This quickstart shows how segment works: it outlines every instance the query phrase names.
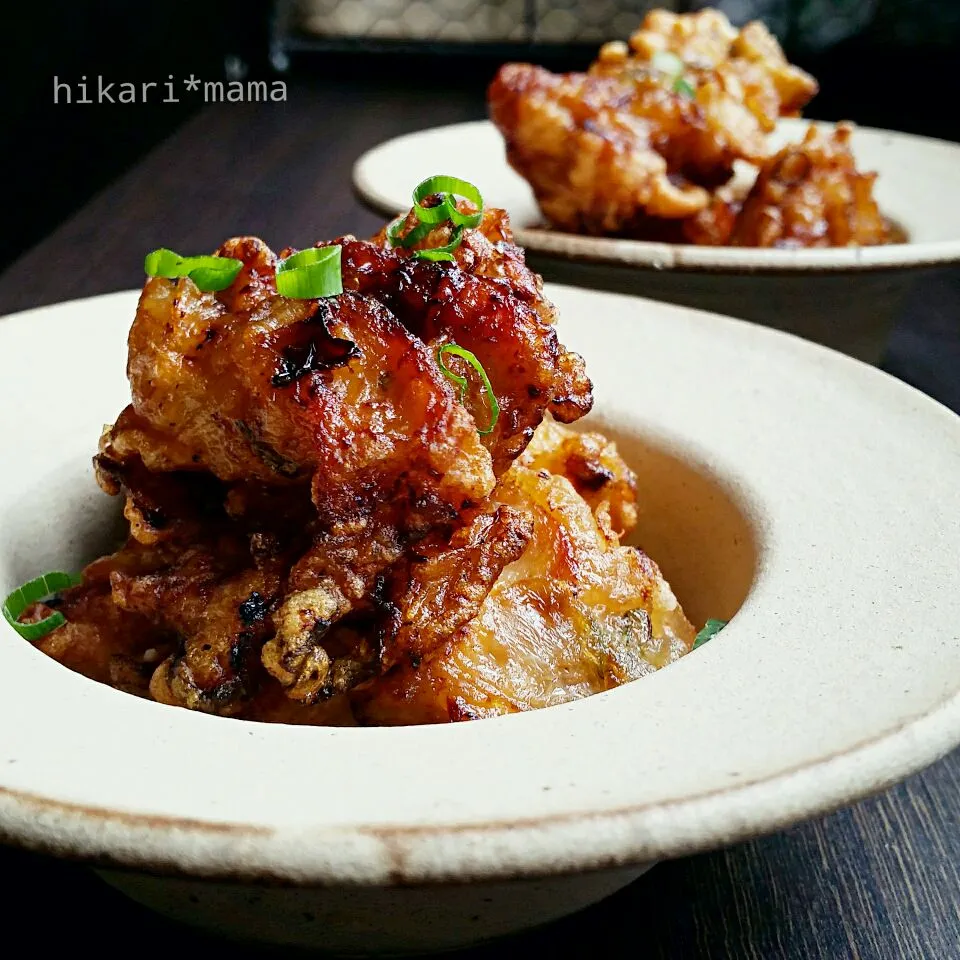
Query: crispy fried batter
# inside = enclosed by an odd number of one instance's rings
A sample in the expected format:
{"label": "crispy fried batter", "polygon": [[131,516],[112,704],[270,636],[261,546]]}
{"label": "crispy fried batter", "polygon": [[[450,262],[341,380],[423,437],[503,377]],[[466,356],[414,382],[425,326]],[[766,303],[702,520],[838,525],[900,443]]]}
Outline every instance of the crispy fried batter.
{"label": "crispy fried batter", "polygon": [[277,296],[273,285],[276,257],[259,241],[249,238],[229,241],[217,253],[242,259],[245,269],[231,287],[219,293],[202,293],[188,280],[148,279],[131,332],[128,371],[133,392],[133,411],[108,440],[120,460],[135,452],[151,470],[205,468],[225,482],[255,480],[280,485],[323,478],[312,490],[318,512],[336,517],[366,512],[371,503],[401,496],[424,502],[423,512],[461,509],[463,502],[483,499],[493,486],[493,474],[472,422],[426,346],[377,301],[347,293],[331,300],[293,300]]}
{"label": "crispy fried batter", "polygon": [[[650,11],[639,29],[631,36],[629,44],[634,58],[643,62],[649,61],[660,51],[672,52],[688,65],[696,80],[717,81],[726,97],[718,111],[718,116],[730,109],[730,105],[740,101],[755,117],[765,132],[771,131],[778,117],[795,115],[817,94],[818,86],[813,77],[787,61],[778,42],[761,21],[751,21],[738,31],[721,11],[708,8],[698,12],[680,15],[664,10]],[[712,71],[716,72],[716,78],[707,76]]]}
{"label": "crispy fried batter", "polygon": [[[287,545],[299,535],[299,559],[289,574],[289,589],[294,595],[325,596],[330,610],[297,632],[284,628],[264,647],[265,668],[296,698],[307,701],[346,690],[377,667],[382,650],[372,643],[350,644],[333,624],[350,615],[369,616],[370,596],[380,575],[401,559],[408,545],[439,529],[449,536],[462,512],[487,499],[498,474],[520,453],[547,410],[568,421],[584,414],[593,402],[581,360],[559,346],[539,278],[527,269],[502,212],[488,211],[481,229],[469,232],[454,266],[421,262],[383,242],[343,238],[345,294],[320,301],[290,300],[275,294],[276,256],[252,237],[228,241],[217,253],[241,259],[244,268],[230,289],[203,294],[188,280],[148,280],[130,336],[129,373],[134,399],[102,441],[97,473],[105,490],[124,493],[133,536],[145,543],[175,539],[188,544],[212,525],[279,534]],[[233,711],[251,696],[250,685],[236,680],[229,656],[238,632],[232,626],[212,641],[199,619],[171,625],[187,638],[184,654],[158,671],[153,695],[205,709]],[[438,346],[454,340],[476,353],[492,379],[502,410],[496,429],[481,440],[475,421],[490,418],[478,391],[463,404],[435,360]],[[214,604],[240,587],[210,573],[203,603]],[[155,574],[157,606],[181,576],[176,564]],[[203,488],[214,506],[205,512],[179,489]],[[272,580],[259,591],[278,604],[284,591]],[[346,647],[341,657],[330,656],[330,647]],[[207,583],[194,568],[187,578]],[[188,470],[202,479],[191,485]]]}
{"label": "crispy fried batter", "polygon": [[[672,218],[690,216],[705,205],[709,196],[703,188],[671,177],[666,158],[654,147],[653,139],[665,128],[693,130],[695,106],[654,81],[631,83],[617,78],[579,74],[558,75],[529,64],[509,64],[500,69],[489,90],[488,99],[492,119],[505,138],[508,162],[531,184],[545,218],[556,228],[592,234],[628,234],[638,215]],[[652,123],[641,116],[648,107],[658,119]]]}
{"label": "crispy fried batter", "polygon": [[[123,609],[114,602],[111,586],[112,575],[119,573],[133,574],[143,567],[151,568],[156,562],[155,551],[132,542],[119,554],[94,561],[84,569],[82,585],[65,592],[61,600],[53,605],[66,617],[66,623],[36,642],[37,648],[72,669],[93,679],[141,696],[147,696],[150,677],[156,666],[176,647],[176,637],[172,630],[158,626],[146,617]],[[26,622],[41,620],[53,611],[47,604],[34,604],[22,619]]]}
{"label": "crispy fried batter", "polygon": [[[371,241],[342,237],[344,293],[324,300],[289,300],[275,292],[276,256],[255,238],[229,240],[218,253],[242,259],[243,268],[231,288],[204,294],[189,280],[148,279],[130,332],[128,369],[133,401],[103,435],[94,466],[102,489],[122,498],[131,536],[121,550],[88,566],[82,586],[65,592],[61,604],[69,622],[40,641],[40,648],[81,673],[160,702],[225,716],[301,723],[406,722],[459,719],[557,702],[633,679],[687,649],[690,629],[650,560],[618,542],[636,518],[634,478],[613,446],[598,434],[576,434],[553,420],[573,421],[591,408],[591,386],[579,357],[561,347],[554,328],[555,312],[513,241],[505,213],[487,209],[478,229],[467,231],[452,263],[429,263],[380,234]],[[453,341],[474,353],[489,375],[501,412],[494,430],[477,433],[491,414],[479,389],[460,399],[438,364],[438,349]],[[491,674],[486,661],[461,666],[454,683],[442,671],[456,650],[495,649],[502,674]],[[532,659],[532,617],[546,626]],[[424,240],[431,245],[448,241],[449,225]],[[49,609],[38,603],[27,616],[41,618]],[[475,693],[500,683],[496,698]]]}
{"label": "crispy fried batter", "polygon": [[387,613],[383,630],[383,666],[388,669],[402,660],[413,664],[459,631],[476,616],[482,604],[506,566],[518,559],[524,551],[532,534],[532,524],[524,504],[512,507],[494,502],[468,525],[459,529],[449,540],[437,538],[431,543],[422,543],[392,570],[381,600]]}
{"label": "crispy fried batter", "polygon": [[607,515],[611,528],[621,538],[635,527],[637,520],[637,501],[636,478],[620,456],[615,445],[600,433],[590,432],[574,432],[548,420],[543,424],[519,459],[517,464],[534,471],[546,471],[566,478],[598,517],[602,513]]}
{"label": "crispy fried batter", "polygon": [[[591,386],[580,358],[561,347],[553,326],[555,310],[542,294],[541,282],[524,264],[522,251],[514,245],[502,211],[490,211],[477,231],[470,231],[456,253],[456,268],[411,257],[403,247],[392,248],[383,231],[371,245],[347,238],[342,246],[344,286],[381,301],[413,334],[436,350],[445,343],[454,342],[476,355],[491,381],[502,412],[492,432],[482,437],[499,476],[527,444],[546,411],[565,423],[582,417],[592,406]],[[466,401],[477,425],[485,425],[491,418],[481,391],[475,391]],[[450,239],[450,225],[442,225],[413,248],[444,243]],[[414,221],[408,217],[403,233]]]}
{"label": "crispy fried batter", "polygon": [[[354,641],[380,637],[384,647],[382,679],[370,679],[369,671],[344,682],[347,660],[340,657],[340,676],[330,674],[336,660],[308,640],[316,624],[336,617],[335,602],[322,591],[288,592],[278,609],[276,585],[267,570],[233,570],[243,557],[221,541],[216,557],[200,548],[187,550],[168,566],[170,546],[146,547],[132,540],[122,551],[87,568],[85,585],[67,593],[63,604],[69,623],[40,642],[41,649],[82,673],[142,695],[148,693],[161,702],[258,720],[301,723],[418,723],[477,718],[562,702],[633,680],[675,659],[689,648],[694,633],[653,563],[636,548],[619,546],[619,528],[629,529],[635,520],[635,481],[613,446],[598,434],[581,434],[547,421],[522,457],[502,478],[489,505],[444,545],[442,536],[408,551],[380,587],[375,614],[357,624],[365,633]],[[299,652],[309,664],[294,663],[286,691],[249,657],[271,632],[260,654],[267,667],[288,638],[306,637]],[[311,669],[329,689],[318,697]]]}
{"label": "crispy fried batter", "polygon": [[[685,654],[695,635],[655,564],[638,549],[621,545],[609,522],[609,501],[599,500],[593,510],[566,477],[517,462],[502,479],[494,495],[501,502],[532,511],[534,532],[520,559],[504,570],[475,617],[419,663],[404,665],[355,694],[355,712],[364,723],[403,724],[471,719],[538,708],[585,696],[639,678]],[[543,463],[566,463],[578,440],[560,428],[546,437],[537,456]],[[603,455],[623,480],[630,474],[608,445]],[[601,442],[595,434],[585,445],[588,449]],[[550,439],[562,441],[559,449],[550,449]]]}
{"label": "crispy fried batter", "polygon": [[[504,136],[509,163],[530,183],[546,219],[561,230],[598,235],[619,235],[664,242],[716,245],[812,247],[880,244],[899,239],[878,211],[871,192],[875,175],[857,173],[849,146],[849,125],[840,125],[833,136],[808,134],[805,141],[770,158],[766,137],[781,116],[795,116],[817,92],[816,80],[787,61],[777,41],[760,21],[749,23],[738,32],[721,12],[707,9],[690,15],[652,10],[628,42],[606,43],[588,73],[557,75],[527,64],[508,64],[501,69],[487,93],[491,118]],[[740,160],[760,167],[757,183],[747,201],[733,189],[734,162]]]}
{"label": "crispy fried batter", "polygon": [[[684,16],[652,10],[628,45],[616,42],[605,45],[587,74],[556,75],[528,64],[509,64],[501,69],[487,93],[491,116],[505,138],[509,163],[530,182],[544,215],[554,226],[575,232],[644,236],[651,231],[651,219],[674,220],[690,218],[709,206],[711,189],[729,180],[735,159],[759,162],[768,154],[765,137],[779,116],[796,113],[817,91],[815,80],[787,63],[777,42],[760,23],[750,24],[738,33],[722,13],[710,10]],[[683,73],[677,74],[662,66],[664,53],[671,54]]]}
{"label": "crispy fried batter", "polygon": [[828,134],[811,125],[802,143],[785,147],[761,168],[756,183],[746,199],[731,235],[733,245],[759,247],[821,247],[881,244],[893,240],[893,232],[873,197],[873,185],[877,174],[857,172],[849,144],[853,125],[842,124]]}

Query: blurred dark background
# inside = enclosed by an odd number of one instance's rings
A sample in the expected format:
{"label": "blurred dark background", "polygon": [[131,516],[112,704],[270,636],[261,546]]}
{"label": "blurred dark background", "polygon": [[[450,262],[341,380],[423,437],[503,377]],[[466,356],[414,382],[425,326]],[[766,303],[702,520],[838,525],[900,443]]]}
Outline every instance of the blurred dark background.
{"label": "blurred dark background", "polygon": [[[204,105],[202,96],[183,93],[179,86],[191,73],[206,79],[285,77],[289,82],[390,82],[392,88],[434,89],[438,98],[452,87],[475,95],[481,112],[484,86],[505,56],[533,59],[558,69],[586,66],[601,40],[629,34],[651,4],[689,10],[699,2],[648,4],[639,0],[280,0],[170,0],[162,5],[103,0],[97,2],[38,2],[5,5],[5,50],[1,61],[5,228],[0,235],[0,269],[26,250]],[[819,77],[822,90],[807,113],[822,119],[851,118],[865,125],[887,127],[955,140],[960,139],[958,48],[960,41],[960,4],[953,0],[717,0],[735,23],[760,16],[780,35],[790,57]],[[136,105],[53,103],[54,78],[70,84],[76,101],[83,76],[94,97],[98,75],[106,82],[163,81],[172,74],[181,102],[162,104],[160,91]]]}

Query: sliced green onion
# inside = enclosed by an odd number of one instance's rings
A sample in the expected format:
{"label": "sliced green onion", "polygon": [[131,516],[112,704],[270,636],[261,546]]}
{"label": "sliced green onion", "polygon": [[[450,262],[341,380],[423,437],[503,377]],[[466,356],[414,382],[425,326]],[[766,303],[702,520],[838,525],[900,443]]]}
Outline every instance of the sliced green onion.
{"label": "sliced green onion", "polygon": [[406,248],[412,246],[428,235],[433,228],[433,225],[428,223],[420,223],[404,236],[399,235],[405,221],[405,217],[401,217],[388,227],[387,232],[388,239],[393,247],[401,246]]}
{"label": "sliced green onion", "polygon": [[[412,258],[434,261],[451,261],[455,260],[453,253],[460,246],[462,239],[463,227],[457,225],[452,232],[450,240],[447,244],[442,246],[411,251]],[[387,235],[392,246],[408,247],[417,242],[434,229],[435,224],[420,223],[404,237],[399,237],[399,231],[404,219],[400,219],[392,224],[387,228]]]}
{"label": "sliced green onion", "polygon": [[182,257],[175,252],[166,248],[160,248],[151,252],[144,258],[144,271],[148,276],[170,278],[189,277],[201,291],[209,292],[223,290],[232,283],[242,268],[242,261],[234,258],[210,256]]}
{"label": "sliced green onion", "polygon": [[677,54],[669,51],[657,51],[651,58],[650,63],[655,70],[667,77],[670,81],[673,92],[681,94],[691,99],[695,99],[696,93],[695,85],[685,76],[686,64]]}
{"label": "sliced green onion", "polygon": [[461,347],[455,343],[449,343],[440,347],[437,354],[438,365],[445,376],[459,387],[459,399],[463,404],[468,386],[467,379],[457,374],[446,366],[443,359],[444,355],[449,354],[462,358],[474,368],[482,382],[483,388],[486,394],[491,414],[491,420],[487,428],[477,430],[482,435],[489,434],[494,428],[499,417],[500,409],[489,378],[481,363],[473,353]]}
{"label": "sliced green onion", "polygon": [[343,292],[341,265],[342,248],[339,244],[316,248],[308,248],[292,255],[279,263],[276,272],[276,285],[278,293],[289,298],[302,299],[312,299],[339,295]]}
{"label": "sliced green onion", "polygon": [[708,619],[705,625],[697,634],[691,649],[696,649],[709,641],[727,625],[727,621],[716,619]]}
{"label": "sliced green onion", "polygon": [[[448,194],[440,194],[441,199],[439,203],[431,207],[425,207],[415,199],[413,210],[418,220],[425,225],[435,225],[452,220],[452,214],[456,212],[455,200]],[[414,198],[418,197],[415,191]],[[427,194],[423,198],[432,194]]]}
{"label": "sliced green onion", "polygon": [[654,69],[661,73],[671,76],[676,76],[681,75],[684,71],[685,65],[682,59],[675,53],[668,51],[657,51],[652,56],[650,62]]}
{"label": "sliced green onion", "polygon": [[457,225],[452,232],[450,241],[444,246],[413,251],[412,256],[416,258],[432,261],[452,261],[455,259],[453,255],[454,251],[460,246],[462,239],[463,227]]}
{"label": "sliced green onion", "polygon": [[[422,223],[438,224],[448,220],[456,225],[471,228],[478,226],[482,220],[483,210],[483,198],[477,187],[469,182],[455,177],[444,175],[436,175],[423,180],[413,191],[414,213]],[[457,209],[455,196],[460,196],[472,202],[477,208],[477,212],[472,214],[464,214]],[[422,206],[422,201],[436,194],[440,194],[441,200],[436,206],[428,207]]]}
{"label": "sliced green onion", "polygon": [[[477,227],[483,219],[483,199],[478,189],[467,181],[444,175],[436,175],[421,182],[413,191],[413,212],[420,222],[403,237],[400,233],[406,218],[399,218],[387,228],[387,236],[392,246],[410,248],[423,239],[436,227],[449,221],[454,227],[449,242],[443,246],[413,251],[413,257],[431,261],[452,261],[454,252],[462,242],[463,229]],[[479,210],[473,214],[464,214],[456,208],[456,195],[464,197],[476,205]],[[440,201],[436,206],[424,207],[421,202],[432,195],[440,195]]]}
{"label": "sliced green onion", "polygon": [[66,618],[58,610],[39,622],[26,624],[19,622],[19,618],[31,604],[50,596],[66,588],[78,585],[82,582],[80,578],[68,573],[54,571],[36,578],[15,589],[4,601],[2,610],[4,618],[23,638],[33,641],[41,638],[66,622]]}

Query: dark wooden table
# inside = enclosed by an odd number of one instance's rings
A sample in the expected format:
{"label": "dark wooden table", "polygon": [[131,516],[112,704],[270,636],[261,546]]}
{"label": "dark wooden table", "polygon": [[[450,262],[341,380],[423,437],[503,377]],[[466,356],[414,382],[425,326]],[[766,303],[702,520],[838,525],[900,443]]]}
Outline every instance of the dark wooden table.
{"label": "dark wooden table", "polygon": [[[662,864],[621,894],[579,915],[518,939],[513,945],[532,955],[573,953],[697,960],[701,958],[820,960],[949,960],[960,957],[960,750],[895,789],[826,818],[722,851]],[[482,116],[482,92],[476,84],[385,82],[341,77],[339,81],[291,84],[289,102],[210,106],[0,276],[0,313],[140,285],[143,252],[162,245],[184,252],[206,252],[230,234],[255,233],[278,249],[344,233],[371,234],[382,222],[353,198],[349,181],[351,162],[365,149],[386,137],[422,127]],[[158,954],[190,956],[218,948],[217,943],[156,918],[104,886],[86,868],[0,848],[7,925],[29,931],[32,952],[94,949],[107,956]],[[960,274],[941,270],[922,281],[892,338],[886,368],[960,411]],[[498,944],[459,955],[478,959],[500,956],[506,948]],[[274,952],[253,948],[230,948],[234,958],[266,957]]]}

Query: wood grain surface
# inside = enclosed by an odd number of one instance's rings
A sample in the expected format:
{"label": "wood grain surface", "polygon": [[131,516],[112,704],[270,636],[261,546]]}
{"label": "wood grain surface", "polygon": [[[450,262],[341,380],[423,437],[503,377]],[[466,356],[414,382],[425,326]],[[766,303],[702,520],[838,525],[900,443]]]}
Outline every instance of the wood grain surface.
{"label": "wood grain surface", "polygon": [[[619,895],[574,917],[510,942],[529,956],[585,954],[691,960],[839,960],[957,960],[960,956],[960,750],[895,789],[829,817],[721,851],[661,864]],[[382,223],[351,196],[350,165],[364,149],[401,132],[483,116],[482,86],[466,83],[437,94],[437,85],[342,78],[292,86],[288,103],[224,104],[207,108],[0,276],[0,314],[53,302],[141,285],[143,252],[161,245],[186,253],[208,252],[229,235],[254,232],[277,249],[345,233],[370,234]],[[84,867],[0,848],[0,874],[6,879],[2,913],[30,934],[31,951],[96,949],[101,956],[190,955],[226,952],[218,943],[156,918],[105,886]],[[886,368],[960,410],[960,274],[942,270],[917,290],[892,341]],[[478,960],[506,955],[508,945],[494,944],[457,955]],[[230,946],[231,958],[277,957],[277,951]]]}

